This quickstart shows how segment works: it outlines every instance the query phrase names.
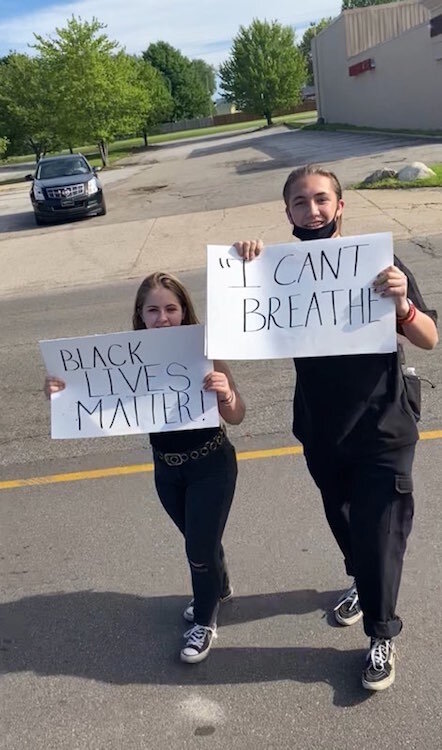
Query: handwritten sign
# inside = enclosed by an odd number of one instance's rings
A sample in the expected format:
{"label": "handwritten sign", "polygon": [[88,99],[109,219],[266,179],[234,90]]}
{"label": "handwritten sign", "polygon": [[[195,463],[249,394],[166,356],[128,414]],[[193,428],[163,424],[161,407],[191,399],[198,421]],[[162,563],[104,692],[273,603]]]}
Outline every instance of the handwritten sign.
{"label": "handwritten sign", "polygon": [[349,354],[389,352],[396,350],[395,306],[392,299],[379,296],[373,291],[373,281],[379,272],[393,263],[392,235],[384,233],[315,241],[268,246],[258,258],[250,262],[243,261],[232,246],[208,246],[207,298],[208,302],[206,344],[208,356],[224,359],[260,359],[290,357],[308,357]]}
{"label": "handwritten sign", "polygon": [[53,438],[80,438],[205,428],[220,425],[216,394],[202,390],[203,377],[213,369],[213,363],[204,357],[204,326],[194,325],[45,341],[39,343],[48,374],[65,380],[66,389],[51,396],[51,434]]}

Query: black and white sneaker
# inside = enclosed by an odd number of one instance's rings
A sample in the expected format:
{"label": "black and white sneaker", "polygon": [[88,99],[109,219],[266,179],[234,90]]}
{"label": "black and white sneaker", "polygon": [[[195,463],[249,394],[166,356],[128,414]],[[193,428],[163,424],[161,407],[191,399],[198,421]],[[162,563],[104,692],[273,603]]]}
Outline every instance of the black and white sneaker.
{"label": "black and white sneaker", "polygon": [[337,622],[342,625],[347,626],[353,625],[361,619],[363,615],[359,602],[359,598],[355,581],[352,586],[346,591],[342,595],[338,601],[334,609],[334,615]]}
{"label": "black and white sneaker", "polygon": [[217,632],[216,625],[211,627],[194,624],[195,625],[184,634],[187,643],[181,651],[180,656],[181,660],[188,663],[196,663],[202,661],[207,657],[211,647],[213,639],[217,637]]}
{"label": "black and white sneaker", "polygon": [[362,675],[362,684],[365,689],[376,691],[381,691],[386,689],[394,683],[395,677],[395,667],[396,651],[394,643],[391,639],[377,638],[371,638],[371,642],[370,649],[367,655],[366,665]]}
{"label": "black and white sneaker", "polygon": [[[194,599],[191,600],[183,612],[183,616],[186,621],[191,623],[194,622]],[[220,603],[224,603],[232,599],[233,595],[233,589],[230,585],[229,588],[226,592],[221,595],[220,599]]]}

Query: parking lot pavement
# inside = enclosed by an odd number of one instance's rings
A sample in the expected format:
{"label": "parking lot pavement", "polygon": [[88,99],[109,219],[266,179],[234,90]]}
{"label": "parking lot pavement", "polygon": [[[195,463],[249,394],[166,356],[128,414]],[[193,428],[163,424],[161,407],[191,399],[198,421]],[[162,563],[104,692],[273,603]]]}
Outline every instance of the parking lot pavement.
{"label": "parking lot pavement", "polygon": [[242,135],[224,135],[208,140],[171,144],[154,147],[145,154],[137,154],[128,162],[146,166],[144,171],[140,171],[126,192],[124,210],[114,216],[114,221],[126,220],[143,210],[147,218],[228,208],[279,200],[286,176],[291,169],[307,163],[321,164],[337,173],[344,188],[361,180],[381,166],[399,169],[405,164],[414,161],[433,163],[442,161],[442,139],[421,139],[385,134],[290,130],[282,126]]}

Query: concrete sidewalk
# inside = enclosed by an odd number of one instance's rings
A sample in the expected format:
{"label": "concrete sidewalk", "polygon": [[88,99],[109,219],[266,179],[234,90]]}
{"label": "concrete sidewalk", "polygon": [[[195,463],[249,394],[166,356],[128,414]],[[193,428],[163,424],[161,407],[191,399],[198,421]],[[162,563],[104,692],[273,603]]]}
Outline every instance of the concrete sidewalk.
{"label": "concrete sidewalk", "polygon": [[[287,223],[282,202],[277,201],[221,210],[185,214],[121,223],[101,225],[92,221],[52,227],[34,234],[28,231],[0,235],[0,255],[1,259],[0,294],[6,296],[82,285],[102,283],[141,276],[158,269],[177,272],[205,267],[205,244],[229,244],[240,238],[260,237],[267,243],[291,241],[290,229]],[[442,233],[442,189],[414,189],[399,191],[349,191],[345,194],[346,206],[344,228],[346,235],[391,231],[396,239],[422,238],[431,250],[431,236]]]}

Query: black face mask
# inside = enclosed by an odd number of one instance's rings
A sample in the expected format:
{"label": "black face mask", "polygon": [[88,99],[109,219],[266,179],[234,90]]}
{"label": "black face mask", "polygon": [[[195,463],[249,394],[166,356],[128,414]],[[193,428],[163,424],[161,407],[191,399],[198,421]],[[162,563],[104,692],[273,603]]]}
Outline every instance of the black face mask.
{"label": "black face mask", "polygon": [[328,224],[315,229],[299,227],[295,225],[293,227],[292,234],[300,240],[303,241],[326,239],[332,237],[336,230],[337,225],[336,217]]}

